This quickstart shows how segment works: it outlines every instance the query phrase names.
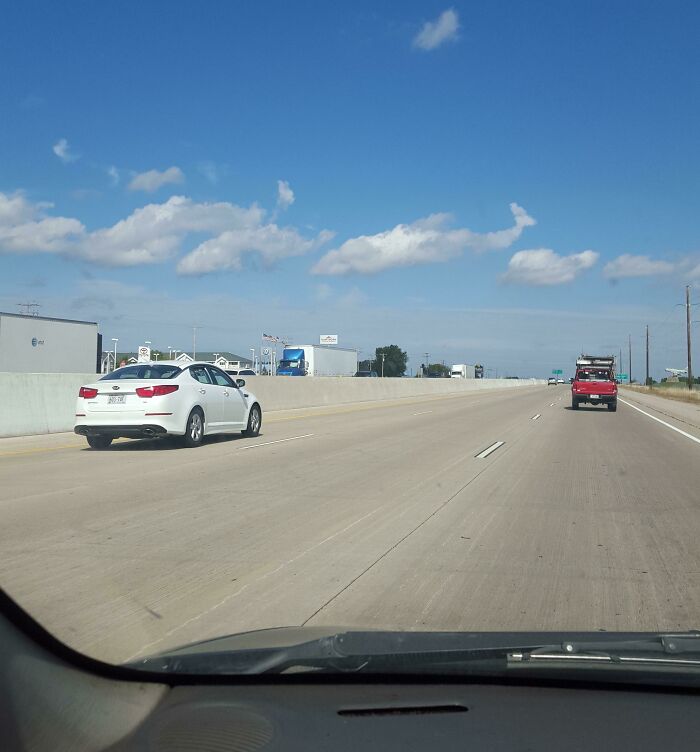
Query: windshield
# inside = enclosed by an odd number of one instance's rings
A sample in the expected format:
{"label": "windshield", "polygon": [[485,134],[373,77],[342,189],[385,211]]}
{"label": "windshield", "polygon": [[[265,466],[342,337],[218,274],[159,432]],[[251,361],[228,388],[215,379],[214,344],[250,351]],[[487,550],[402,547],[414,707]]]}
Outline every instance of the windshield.
{"label": "windshield", "polygon": [[594,371],[578,371],[576,378],[579,381],[610,381],[614,380],[612,375],[609,371],[598,370]]}
{"label": "windshield", "polygon": [[[285,2],[53,2],[4,2],[0,32],[0,586],[58,639],[93,659],[131,665],[196,645],[199,653],[262,650],[226,665],[261,673],[298,660],[290,670],[345,671],[371,652],[387,670],[400,671],[388,656],[413,644],[425,670],[440,672],[428,634],[449,634],[462,671],[472,642],[505,641],[514,654],[599,635],[654,638],[700,630],[700,1],[557,0]],[[281,658],[275,649],[301,646],[308,654]]]}

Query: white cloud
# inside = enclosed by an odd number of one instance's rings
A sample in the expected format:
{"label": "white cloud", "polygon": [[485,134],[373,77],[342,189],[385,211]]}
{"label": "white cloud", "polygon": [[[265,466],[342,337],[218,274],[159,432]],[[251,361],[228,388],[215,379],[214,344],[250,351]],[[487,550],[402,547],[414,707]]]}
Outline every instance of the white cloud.
{"label": "white cloud", "polygon": [[55,155],[65,163],[68,163],[77,160],[79,156],[71,151],[68,142],[65,138],[61,138],[57,143],[53,145],[52,149]]}
{"label": "white cloud", "polygon": [[139,190],[147,192],[154,192],[164,185],[169,184],[180,184],[184,182],[184,175],[178,166],[173,166],[161,172],[154,169],[135,175],[128,186],[129,190],[135,191]]}
{"label": "white cloud", "polygon": [[108,265],[123,266],[157,263],[169,259],[178,251],[185,236],[190,233],[220,234],[232,227],[241,228],[257,226],[263,219],[264,211],[255,205],[247,209],[227,202],[213,203],[197,203],[183,196],[174,196],[161,204],[149,204],[136,210],[129,216],[110,227],[92,232],[77,254],[89,260]]}
{"label": "white cloud", "polygon": [[284,180],[277,180],[278,190],[277,206],[281,209],[286,209],[294,203],[295,199],[295,195],[288,182]]}
{"label": "white cloud", "polygon": [[661,260],[652,260],[649,256],[641,255],[623,254],[606,264],[603,270],[604,276],[613,280],[622,278],[655,276],[672,273],[676,270],[677,266],[672,263]]}
{"label": "white cloud", "polygon": [[446,226],[451,218],[449,214],[434,214],[410,224],[400,224],[390,230],[370,236],[361,236],[347,240],[338,248],[330,251],[318,261],[311,271],[315,274],[340,275],[350,273],[372,274],[390,268],[428,263],[445,262],[459,255],[466,249],[477,251],[498,250],[507,248],[520,237],[524,228],[535,224],[535,220],[527,214],[525,210],[516,203],[510,203],[510,209],[515,221],[511,228],[483,234],[464,228],[450,230]]}
{"label": "white cloud", "polygon": [[514,254],[510,260],[507,271],[502,278],[505,282],[539,286],[563,284],[573,281],[578,274],[594,265],[599,257],[598,253],[591,250],[587,250],[566,256],[561,256],[550,249],[535,249],[520,251]]}
{"label": "white cloud", "polygon": [[120,173],[117,167],[111,165],[107,170],[107,174],[110,179],[110,181],[113,186],[117,186],[120,181]]}
{"label": "white cloud", "polygon": [[316,249],[332,238],[333,234],[328,231],[322,231],[314,238],[305,238],[293,227],[280,227],[273,223],[249,227],[243,227],[225,231],[218,236],[205,241],[180,261],[177,267],[178,273],[184,275],[199,275],[221,270],[239,270],[242,265],[242,256],[246,253],[255,252],[267,266],[282,258],[303,255]]}
{"label": "white cloud", "polygon": [[458,14],[454,9],[450,8],[442,13],[435,21],[426,22],[413,40],[413,46],[425,51],[429,51],[437,48],[446,42],[456,40],[458,36],[459,27],[460,29]]}
{"label": "white cloud", "polygon": [[105,266],[131,266],[159,263],[174,257],[181,249],[183,242],[189,234],[195,233],[211,236],[181,260],[177,270],[183,274],[202,274],[223,269],[239,269],[243,254],[256,253],[267,266],[282,258],[304,254],[317,248],[333,236],[325,230],[310,238],[303,237],[296,228],[279,226],[266,220],[265,211],[255,204],[247,208],[226,202],[212,203],[197,203],[184,196],[173,196],[165,202],[148,204],[113,225],[90,232],[76,219],[46,216],[51,204],[31,204],[21,192],[8,195],[0,193],[0,252],[21,253],[46,252],[78,258]]}
{"label": "white cloud", "polygon": [[0,251],[19,253],[48,252],[60,252],[66,250],[73,243],[84,235],[85,227],[77,220],[68,218],[46,216],[45,210],[52,206],[47,203],[30,203],[22,193],[6,194],[0,192]]}

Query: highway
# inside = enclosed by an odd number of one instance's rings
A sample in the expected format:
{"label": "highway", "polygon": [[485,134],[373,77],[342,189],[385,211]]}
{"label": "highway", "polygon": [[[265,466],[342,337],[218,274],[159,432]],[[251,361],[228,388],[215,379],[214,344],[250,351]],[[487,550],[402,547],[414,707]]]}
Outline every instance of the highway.
{"label": "highway", "polygon": [[199,449],[181,449],[176,443],[120,441],[106,452],[90,451],[83,440],[71,434],[0,440],[0,584],[62,641],[93,656],[118,662],[209,637],[267,627],[294,625],[445,630],[682,630],[700,627],[700,408],[625,391],[616,414],[599,407],[571,411],[569,386],[539,387],[282,412],[266,416],[260,437],[212,439]]}

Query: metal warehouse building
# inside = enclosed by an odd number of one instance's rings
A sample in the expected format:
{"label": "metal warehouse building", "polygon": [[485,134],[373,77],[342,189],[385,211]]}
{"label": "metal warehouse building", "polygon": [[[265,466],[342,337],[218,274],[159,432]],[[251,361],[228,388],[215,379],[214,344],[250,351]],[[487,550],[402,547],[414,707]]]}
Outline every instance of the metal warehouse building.
{"label": "metal warehouse building", "polygon": [[101,353],[101,339],[97,323],[29,315],[0,312],[0,372],[49,373],[98,373]]}

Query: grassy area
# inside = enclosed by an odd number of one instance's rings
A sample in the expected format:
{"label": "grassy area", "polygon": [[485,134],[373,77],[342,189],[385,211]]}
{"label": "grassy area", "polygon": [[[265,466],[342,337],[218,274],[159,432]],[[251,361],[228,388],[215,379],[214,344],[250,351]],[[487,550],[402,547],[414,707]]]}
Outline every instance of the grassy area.
{"label": "grassy area", "polygon": [[700,404],[700,390],[696,384],[693,390],[689,390],[685,384],[673,383],[660,383],[650,387],[639,385],[625,385],[624,389],[650,394],[665,398],[689,403]]}

